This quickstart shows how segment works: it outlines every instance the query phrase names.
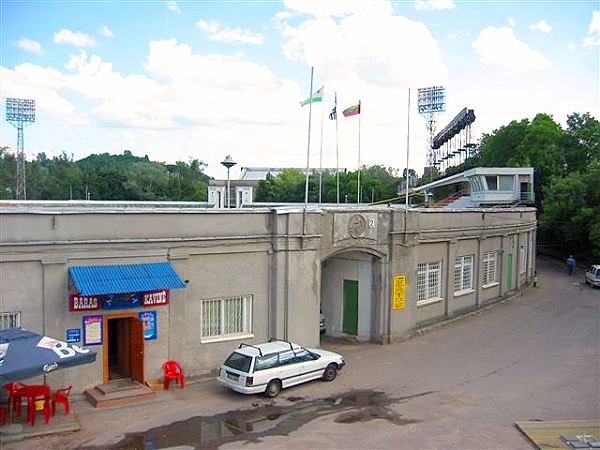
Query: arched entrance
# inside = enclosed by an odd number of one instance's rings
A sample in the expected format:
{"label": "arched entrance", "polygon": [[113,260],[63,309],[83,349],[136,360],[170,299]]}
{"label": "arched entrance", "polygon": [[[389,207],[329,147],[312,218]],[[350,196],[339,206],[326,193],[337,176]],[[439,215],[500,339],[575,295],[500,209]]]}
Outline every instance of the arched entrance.
{"label": "arched entrance", "polygon": [[335,337],[352,337],[360,341],[366,341],[377,340],[381,333],[380,325],[381,271],[381,258],[365,251],[352,250],[336,254],[324,260],[321,266],[321,309],[325,323],[325,335]]}

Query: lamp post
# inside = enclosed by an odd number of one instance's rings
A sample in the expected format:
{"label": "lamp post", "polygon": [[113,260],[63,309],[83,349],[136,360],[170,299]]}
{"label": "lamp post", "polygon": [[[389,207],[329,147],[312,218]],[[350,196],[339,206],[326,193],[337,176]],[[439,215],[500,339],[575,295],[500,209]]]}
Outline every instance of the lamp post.
{"label": "lamp post", "polygon": [[230,168],[236,165],[237,163],[232,159],[230,155],[227,155],[224,161],[220,163],[227,168],[227,179],[226,206],[228,208],[230,208]]}

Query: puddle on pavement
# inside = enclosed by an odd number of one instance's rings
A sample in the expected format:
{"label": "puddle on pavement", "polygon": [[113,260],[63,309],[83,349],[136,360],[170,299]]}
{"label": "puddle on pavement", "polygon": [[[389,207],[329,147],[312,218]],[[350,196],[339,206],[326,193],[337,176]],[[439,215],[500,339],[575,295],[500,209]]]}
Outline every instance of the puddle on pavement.
{"label": "puddle on pavement", "polygon": [[110,446],[94,447],[84,447],[91,450],[99,448],[106,449],[118,449],[155,450],[180,446],[197,449],[217,449],[221,444],[239,441],[258,442],[261,437],[273,435],[288,435],[307,423],[324,416],[335,416],[334,421],[341,424],[362,423],[377,419],[385,420],[392,424],[400,426],[420,422],[419,420],[405,418],[393,410],[390,406],[418,397],[428,395],[435,392],[430,391],[404,397],[393,398],[380,391],[363,390],[350,392],[322,399],[312,400],[305,400],[301,397],[281,396],[280,400],[295,403],[286,405],[276,404],[277,400],[244,410],[232,411],[209,417],[197,416],[181,421],[150,429],[144,432],[127,434],[122,440]]}

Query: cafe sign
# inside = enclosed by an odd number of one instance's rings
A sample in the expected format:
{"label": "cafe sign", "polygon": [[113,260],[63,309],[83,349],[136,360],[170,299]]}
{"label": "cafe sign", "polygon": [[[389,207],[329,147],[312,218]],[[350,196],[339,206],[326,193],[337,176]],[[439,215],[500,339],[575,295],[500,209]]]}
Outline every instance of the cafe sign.
{"label": "cafe sign", "polygon": [[109,294],[101,296],[85,296],[77,294],[71,294],[69,297],[69,308],[71,312],[104,310],[125,309],[129,309],[141,307],[151,307],[169,305],[169,290],[165,289],[161,290],[148,292],[140,292],[128,294]]}
{"label": "cafe sign", "polygon": [[70,311],[92,311],[101,309],[101,298],[97,296],[82,296],[78,294],[70,294],[69,299]]}
{"label": "cafe sign", "polygon": [[169,302],[169,290],[159,290],[161,291],[147,292],[142,294],[142,306],[147,307],[154,306],[167,305]]}

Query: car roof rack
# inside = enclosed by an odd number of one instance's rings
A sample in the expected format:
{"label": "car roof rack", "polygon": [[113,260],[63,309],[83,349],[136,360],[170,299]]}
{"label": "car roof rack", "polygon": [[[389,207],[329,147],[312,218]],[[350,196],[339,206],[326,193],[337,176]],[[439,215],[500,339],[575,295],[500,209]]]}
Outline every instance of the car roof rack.
{"label": "car roof rack", "polygon": [[270,337],[269,342],[282,342],[287,343],[292,351],[294,350],[293,345],[291,342],[281,339],[275,338],[271,338]]}
{"label": "car roof rack", "polygon": [[240,343],[238,349],[240,349],[243,347],[250,347],[254,348],[258,350],[259,354],[262,358],[263,355],[262,352],[260,348],[254,345],[244,343]]}

